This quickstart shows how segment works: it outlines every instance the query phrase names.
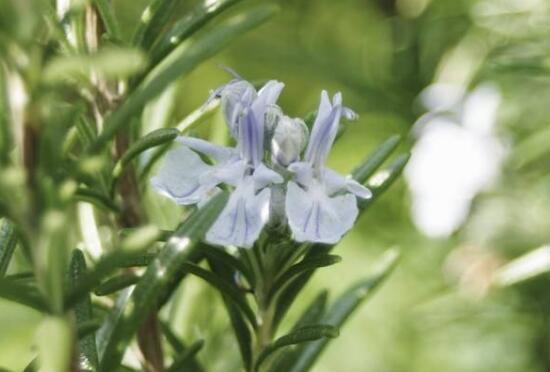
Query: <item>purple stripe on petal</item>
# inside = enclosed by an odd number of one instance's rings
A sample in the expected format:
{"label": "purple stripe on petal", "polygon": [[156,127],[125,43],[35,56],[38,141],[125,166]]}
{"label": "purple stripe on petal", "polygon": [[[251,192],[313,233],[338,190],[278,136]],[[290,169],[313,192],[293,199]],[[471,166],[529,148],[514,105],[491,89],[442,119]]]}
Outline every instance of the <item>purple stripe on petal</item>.
{"label": "purple stripe on petal", "polygon": [[341,113],[341,106],[339,105],[334,106],[325,120],[316,122],[318,128],[314,128],[314,132],[311,137],[306,151],[305,160],[311,163],[316,168],[320,168],[324,163],[329,153],[337,133],[338,126]]}
{"label": "purple stripe on petal", "polygon": [[239,136],[241,151],[241,157],[249,163],[255,166],[259,165],[262,159],[263,149],[263,129],[255,119],[251,110],[249,110],[241,122],[241,129],[239,132]]}

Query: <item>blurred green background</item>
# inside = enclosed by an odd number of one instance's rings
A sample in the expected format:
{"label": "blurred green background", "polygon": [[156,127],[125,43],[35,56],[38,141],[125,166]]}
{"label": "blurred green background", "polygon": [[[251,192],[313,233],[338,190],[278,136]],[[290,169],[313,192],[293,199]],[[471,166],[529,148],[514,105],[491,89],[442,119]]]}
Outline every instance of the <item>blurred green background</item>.
{"label": "blurred green background", "polygon": [[[320,90],[342,91],[345,103],[360,115],[336,144],[329,163],[336,169],[347,173],[381,142],[393,134],[404,135],[402,149],[414,149],[416,137],[410,134],[415,122],[426,112],[418,97],[422,90],[435,83],[453,84],[467,91],[488,82],[499,89],[502,98],[494,132],[507,151],[495,183],[475,195],[466,220],[451,234],[431,239],[418,230],[411,216],[411,197],[404,178],[364,215],[336,251],[344,261],[317,274],[293,313],[321,288],[329,288],[333,296],[366,273],[374,259],[388,247],[398,247],[403,256],[399,267],[379,293],[353,316],[313,370],[317,372],[342,371],[418,372],[441,371],[550,371],[550,265],[547,250],[527,263],[527,271],[538,265],[543,268],[529,278],[497,285],[506,264],[550,242],[550,126],[550,1],[538,0],[280,0],[280,13],[261,27],[249,32],[173,87],[177,92],[174,104],[170,106],[169,121],[173,126],[204,102],[210,91],[230,79],[218,65],[230,66],[248,80],[279,79],[287,84],[279,102],[289,116],[304,116],[316,107]],[[208,335],[214,341],[206,346],[211,359],[202,361],[214,371],[230,371],[239,363],[237,348],[217,295],[192,279],[182,290],[182,301],[170,309],[181,333],[192,337]],[[17,370],[26,365],[32,357],[31,343],[41,315],[19,306],[0,300],[0,366]],[[141,0],[113,0],[125,36],[129,38],[147,1]],[[162,227],[171,228],[177,223],[182,213],[170,203],[148,194],[147,207]],[[217,113],[209,123],[197,128],[198,134],[222,141],[226,138],[221,116]],[[155,121],[153,108],[144,114],[145,126]],[[196,1],[182,1],[181,13],[192,7]]]}

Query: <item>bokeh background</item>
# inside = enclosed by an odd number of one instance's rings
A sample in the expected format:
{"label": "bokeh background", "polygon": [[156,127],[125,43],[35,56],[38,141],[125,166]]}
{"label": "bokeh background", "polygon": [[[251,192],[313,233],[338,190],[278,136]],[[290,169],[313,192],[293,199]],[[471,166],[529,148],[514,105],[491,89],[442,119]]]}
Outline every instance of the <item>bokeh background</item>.
{"label": "bokeh background", "polygon": [[[279,103],[290,116],[304,116],[316,107],[321,89],[343,92],[344,102],[360,115],[336,144],[329,163],[341,172],[348,172],[382,141],[395,134],[403,135],[402,150],[412,150],[412,158],[403,178],[365,214],[337,250],[344,260],[336,266],[319,271],[291,315],[321,288],[329,288],[333,296],[366,273],[377,256],[387,248],[396,247],[403,253],[399,267],[373,299],[353,316],[313,370],[317,372],[341,371],[414,372],[550,371],[550,247],[550,235],[550,1],[540,0],[280,0],[281,12],[266,24],[249,32],[173,87],[145,110],[143,118],[146,131],[164,124],[175,125],[204,102],[210,91],[230,79],[220,65],[229,66],[249,80],[279,79],[287,84]],[[232,371],[239,363],[237,347],[216,293],[192,280],[180,290],[181,298],[169,311],[181,334],[211,338],[204,362],[213,371]],[[17,371],[32,359],[31,345],[40,314],[0,300],[0,365]],[[147,1],[113,0],[125,36],[129,38]],[[152,194],[147,196],[147,207],[162,227],[174,227],[182,212]],[[196,129],[197,133],[222,143],[228,137],[218,113]],[[196,1],[182,1],[181,13],[192,7]]]}

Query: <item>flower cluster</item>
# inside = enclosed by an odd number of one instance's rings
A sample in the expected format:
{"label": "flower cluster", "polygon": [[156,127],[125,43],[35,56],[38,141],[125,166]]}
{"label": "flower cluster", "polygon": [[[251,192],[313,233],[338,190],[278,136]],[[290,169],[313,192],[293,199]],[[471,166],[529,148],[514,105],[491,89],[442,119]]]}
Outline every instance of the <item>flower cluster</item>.
{"label": "flower cluster", "polygon": [[[209,99],[220,99],[224,117],[237,146],[232,148],[219,146],[197,138],[181,136],[176,139],[178,145],[168,153],[158,173],[152,180],[153,187],[160,193],[170,198],[178,204],[199,206],[220,190],[219,186],[224,185],[232,190],[228,203],[206,236],[206,240],[213,244],[251,247],[269,220],[277,220],[289,225],[294,240],[324,243],[336,243],[353,225],[358,214],[357,198],[371,198],[371,192],[362,185],[326,167],[325,162],[337,134],[340,118],[353,119],[357,116],[352,110],[342,106],[342,98],[340,93],[335,94],[331,101],[326,91],[322,92],[318,111],[310,134],[303,120],[286,116],[276,103],[285,84],[273,80],[268,82],[258,92],[247,80],[235,79],[214,91]],[[211,164],[202,160],[204,156],[211,159]]]}

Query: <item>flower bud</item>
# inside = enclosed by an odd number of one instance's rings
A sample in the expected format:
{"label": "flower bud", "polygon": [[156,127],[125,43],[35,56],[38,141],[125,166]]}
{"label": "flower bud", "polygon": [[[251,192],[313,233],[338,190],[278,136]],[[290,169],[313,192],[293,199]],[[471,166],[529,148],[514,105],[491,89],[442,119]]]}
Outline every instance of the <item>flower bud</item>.
{"label": "flower bud", "polygon": [[298,160],[302,151],[307,143],[308,133],[307,127],[303,120],[282,115],[279,119],[275,126],[271,140],[271,146],[272,160],[273,162],[285,167]]}
{"label": "flower bud", "polygon": [[257,93],[254,87],[248,81],[236,79],[221,87],[212,92],[208,102],[213,99],[218,98],[221,100],[221,109],[226,121],[227,122],[234,137],[236,138],[238,131],[238,127],[237,122],[242,113],[243,109],[249,107],[257,96]]}

